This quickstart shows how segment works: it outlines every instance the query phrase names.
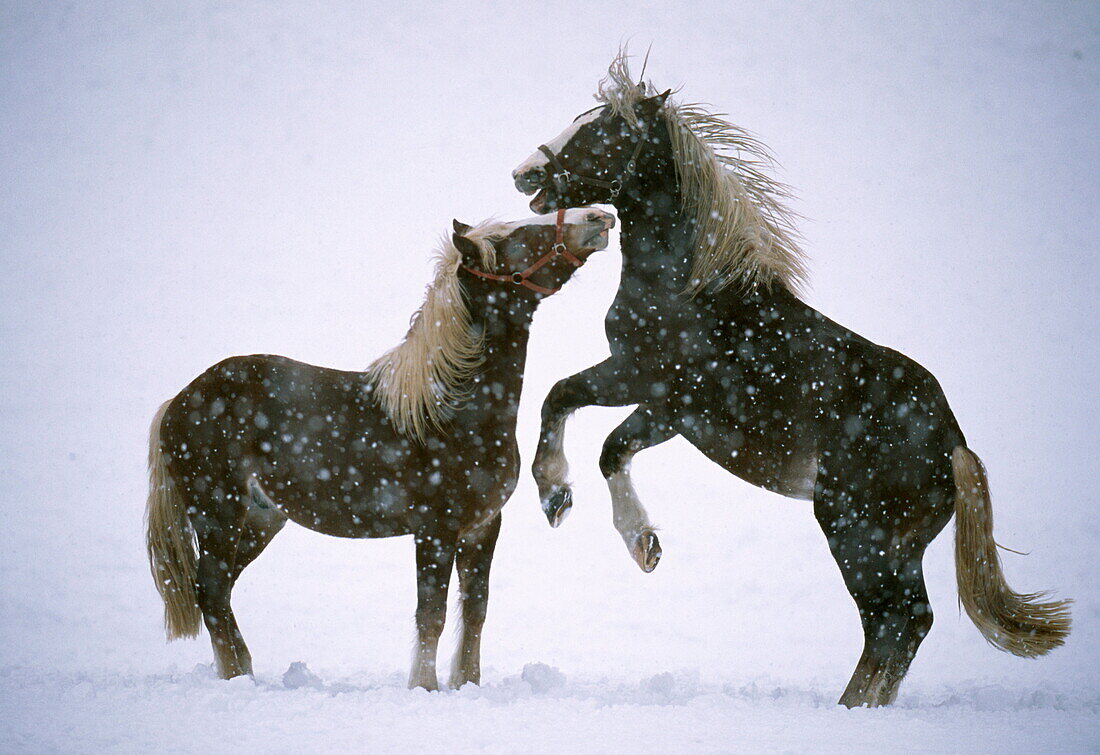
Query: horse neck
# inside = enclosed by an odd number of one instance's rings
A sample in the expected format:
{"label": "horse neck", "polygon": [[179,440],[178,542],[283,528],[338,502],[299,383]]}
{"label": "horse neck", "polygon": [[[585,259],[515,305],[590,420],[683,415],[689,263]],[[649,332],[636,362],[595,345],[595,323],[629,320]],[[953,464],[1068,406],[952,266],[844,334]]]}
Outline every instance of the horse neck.
{"label": "horse neck", "polygon": [[[485,401],[492,404],[494,414],[514,414],[518,408],[530,328],[537,302],[525,295],[510,290],[506,284],[491,281],[467,280],[463,284],[471,315],[471,329],[481,337],[483,362],[479,371],[472,379],[475,384],[471,402],[479,404]],[[490,387],[487,392],[481,390],[482,385]]]}
{"label": "horse neck", "polygon": [[640,160],[638,173],[625,186],[615,203],[621,225],[621,244],[624,272],[646,278],[648,285],[663,285],[678,293],[686,287],[692,263],[694,219],[682,210],[682,198],[671,148],[666,134],[662,132],[658,139],[645,149]]}

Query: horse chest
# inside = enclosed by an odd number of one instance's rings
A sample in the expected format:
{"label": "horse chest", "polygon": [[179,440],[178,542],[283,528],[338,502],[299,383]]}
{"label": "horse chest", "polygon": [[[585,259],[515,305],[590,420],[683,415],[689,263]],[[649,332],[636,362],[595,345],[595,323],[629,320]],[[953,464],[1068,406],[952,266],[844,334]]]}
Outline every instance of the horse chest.
{"label": "horse chest", "polygon": [[632,296],[618,297],[605,317],[605,330],[613,356],[632,364],[633,368],[649,372],[662,372],[676,365],[684,365],[699,361],[713,350],[713,345],[708,341],[706,323],[691,306],[681,303],[676,307],[669,307],[663,302],[645,301]]}

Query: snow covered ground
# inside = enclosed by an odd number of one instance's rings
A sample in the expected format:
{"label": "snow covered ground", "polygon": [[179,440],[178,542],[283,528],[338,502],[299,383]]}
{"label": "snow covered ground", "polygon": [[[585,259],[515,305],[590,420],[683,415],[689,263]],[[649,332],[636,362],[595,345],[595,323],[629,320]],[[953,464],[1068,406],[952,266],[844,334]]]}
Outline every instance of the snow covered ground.
{"label": "snow covered ground", "polygon": [[[1097,425],[1100,162],[1100,9],[1089,3],[714,3],[402,4],[400,8],[202,2],[189,4],[5,3],[0,8],[0,750],[6,751],[399,749],[516,750],[1095,750],[1100,748]],[[1076,598],[1074,635],[1050,657],[1028,662],[991,650],[957,609],[949,531],[931,546],[925,563],[936,620],[893,709],[848,711],[834,705],[860,653],[858,618],[806,504],[767,494],[721,472],[679,439],[641,454],[635,481],[660,531],[666,557],[650,576],[637,570],[611,526],[608,496],[596,465],[601,440],[628,410],[585,409],[568,429],[577,506],[561,530],[548,529],[526,474],[508,508],[494,567],[482,687],[437,694],[406,690],[415,593],[411,540],[341,541],[290,526],[240,580],[234,605],[256,663],[257,679],[215,680],[207,638],[165,645],[142,545],[146,428],[156,406],[209,364],[231,353],[271,352],[357,370],[402,336],[430,274],[429,251],[453,218],[526,217],[525,199],[511,188],[509,170],[581,111],[620,41],[632,36],[638,52],[654,41],[648,76],[725,111],[772,146],[794,188],[812,265],[811,303],[839,321],[922,362],[941,380],[969,441],[990,468],[998,542],[1031,555],[1004,555],[1011,584]],[[606,354],[601,321],[618,279],[615,241],[536,316],[519,437],[529,461],[540,402],[552,383]]]}

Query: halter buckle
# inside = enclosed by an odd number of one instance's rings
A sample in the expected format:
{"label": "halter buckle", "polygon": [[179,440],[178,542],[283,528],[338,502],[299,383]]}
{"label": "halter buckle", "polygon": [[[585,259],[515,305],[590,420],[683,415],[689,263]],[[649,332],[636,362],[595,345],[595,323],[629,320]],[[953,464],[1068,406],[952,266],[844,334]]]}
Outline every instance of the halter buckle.
{"label": "halter buckle", "polygon": [[617,179],[612,180],[609,189],[610,195],[612,199],[616,199],[623,187],[623,183],[621,179],[615,178]]}
{"label": "halter buckle", "polygon": [[572,178],[572,174],[567,170],[564,170],[557,173],[553,176],[555,183],[561,188],[567,187]]}
{"label": "halter buckle", "polygon": [[563,242],[559,242],[554,244],[551,248],[552,253],[555,257],[561,255],[565,254],[568,250],[566,244]]}

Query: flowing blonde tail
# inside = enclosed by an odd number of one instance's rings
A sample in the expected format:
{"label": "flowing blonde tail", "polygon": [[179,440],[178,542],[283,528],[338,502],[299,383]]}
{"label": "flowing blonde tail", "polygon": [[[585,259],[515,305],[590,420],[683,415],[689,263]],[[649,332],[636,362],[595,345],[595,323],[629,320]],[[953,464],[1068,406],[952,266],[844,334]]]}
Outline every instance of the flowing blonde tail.
{"label": "flowing blonde tail", "polygon": [[1039,657],[1062,645],[1071,629],[1070,600],[1040,602],[1045,593],[1016,593],[1006,584],[993,535],[991,502],[985,470],[979,458],[965,446],[956,446],[952,457],[956,494],[956,533],[955,556],[959,598],[964,610],[988,642],[997,648],[1021,657]]}
{"label": "flowing blonde tail", "polygon": [[151,426],[149,456],[150,489],[146,511],[146,543],[152,575],[165,606],[164,622],[168,640],[197,636],[200,630],[201,612],[197,602],[196,581],[196,550],[193,544],[194,532],[187,514],[185,501],[168,474],[160,441],[161,425],[170,401],[162,405],[155,416]]}

